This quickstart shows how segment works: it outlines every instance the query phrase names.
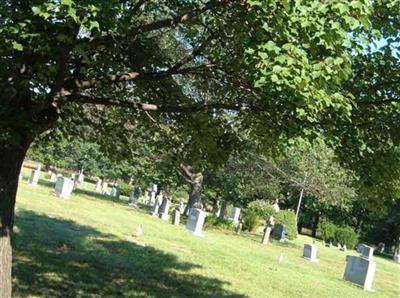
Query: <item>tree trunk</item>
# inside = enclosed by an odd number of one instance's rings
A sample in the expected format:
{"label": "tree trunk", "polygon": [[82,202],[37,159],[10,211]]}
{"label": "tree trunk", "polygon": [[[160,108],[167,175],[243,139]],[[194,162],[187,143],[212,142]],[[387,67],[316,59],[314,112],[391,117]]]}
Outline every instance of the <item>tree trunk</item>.
{"label": "tree trunk", "polygon": [[184,214],[187,215],[189,214],[189,210],[197,203],[201,202],[201,196],[202,182],[202,178],[201,181],[195,180],[197,181],[192,181],[195,182],[191,184],[191,191],[188,200],[188,202],[184,211]]}
{"label": "tree trunk", "polygon": [[215,215],[217,215],[219,210],[219,201],[216,197],[213,201],[212,212]]}
{"label": "tree trunk", "polygon": [[224,219],[227,212],[228,202],[229,201],[224,200],[222,203],[220,212],[219,217],[220,219]]}
{"label": "tree trunk", "polygon": [[314,237],[315,239],[317,231],[319,222],[320,215],[318,214],[317,214],[314,219],[312,231],[312,237]]}
{"label": "tree trunk", "polygon": [[20,171],[25,155],[30,143],[27,138],[20,136],[19,143],[13,145],[9,139],[0,141],[0,218],[1,222],[0,229],[0,298],[6,298],[11,297],[12,289],[12,279],[11,275],[12,261],[12,256],[11,237],[14,220],[14,209]]}

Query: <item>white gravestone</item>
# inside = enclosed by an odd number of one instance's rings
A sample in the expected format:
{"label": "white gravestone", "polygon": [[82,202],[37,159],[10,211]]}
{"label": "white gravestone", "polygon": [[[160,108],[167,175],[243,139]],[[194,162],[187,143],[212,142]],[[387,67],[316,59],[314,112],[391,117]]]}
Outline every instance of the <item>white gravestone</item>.
{"label": "white gravestone", "polygon": [[163,220],[167,220],[169,219],[169,215],[170,201],[168,198],[165,198],[162,203],[161,208],[160,218]]}
{"label": "white gravestone", "polygon": [[396,263],[400,263],[400,252],[398,252],[398,253],[394,255],[393,259]]}
{"label": "white gravestone", "polygon": [[229,219],[233,221],[236,224],[240,223],[239,222],[239,218],[241,209],[236,207],[234,207],[233,209],[232,207],[231,213]]}
{"label": "white gravestone", "polygon": [[173,213],[173,217],[172,222],[173,220],[173,225],[179,225],[180,223],[180,216],[181,212],[177,209],[175,209]]}
{"label": "white gravestone", "polygon": [[373,248],[368,246],[364,245],[362,255],[360,256],[346,256],[346,262],[347,262],[344,275],[344,279],[359,285],[363,287],[363,289],[369,291],[373,291],[372,287],[374,279],[376,268],[376,263],[373,257]]}
{"label": "white gravestone", "polygon": [[269,226],[264,229],[264,232],[261,243],[265,245],[268,244],[272,229],[273,228]]}
{"label": "white gravestone", "polygon": [[105,195],[108,193],[108,183],[104,181],[103,180],[101,188],[101,192],[104,196]]}
{"label": "white gravestone", "polygon": [[153,208],[152,215],[154,216],[158,216],[159,212],[159,210],[160,204],[158,200],[156,201],[155,202],[153,206]]}
{"label": "white gravestone", "polygon": [[57,175],[53,172],[51,172],[50,177],[50,181],[52,182],[56,182],[57,180]]}
{"label": "white gravestone", "polygon": [[189,215],[187,220],[186,229],[187,230],[197,236],[203,236],[202,231],[202,230],[204,223],[206,214],[205,212],[201,210],[196,208],[191,208],[193,209],[190,209]]}
{"label": "white gravestone", "polygon": [[55,191],[57,196],[64,199],[68,199],[73,190],[74,184],[72,180],[64,177],[58,177],[55,187]]}
{"label": "white gravestone", "polygon": [[312,262],[318,263],[319,261],[319,259],[317,257],[317,253],[318,251],[317,246],[316,246],[312,244],[304,244],[303,253],[303,258]]}
{"label": "white gravestone", "polygon": [[36,186],[39,180],[41,172],[40,173],[40,168],[39,166],[37,170],[33,170],[31,173],[30,179],[28,180],[28,184],[32,186]]}
{"label": "white gravestone", "polygon": [[96,183],[95,190],[95,191],[100,192],[101,192],[102,186],[102,180],[100,179],[98,179]]}

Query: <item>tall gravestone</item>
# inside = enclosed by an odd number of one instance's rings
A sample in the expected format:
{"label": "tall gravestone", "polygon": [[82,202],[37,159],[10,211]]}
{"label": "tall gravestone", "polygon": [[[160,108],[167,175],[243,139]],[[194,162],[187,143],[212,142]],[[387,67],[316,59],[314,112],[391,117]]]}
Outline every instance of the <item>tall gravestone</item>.
{"label": "tall gravestone", "polygon": [[57,175],[53,172],[52,171],[49,178],[51,182],[57,182]]}
{"label": "tall gravestone", "polygon": [[95,187],[95,191],[100,192],[101,192],[102,188],[102,181],[101,179],[97,179],[96,185]]}
{"label": "tall gravestone", "polygon": [[64,177],[58,177],[55,187],[55,192],[57,196],[64,199],[68,199],[73,190],[74,184],[72,180]]}
{"label": "tall gravestone", "polygon": [[233,221],[233,223],[238,224],[239,222],[239,220],[241,209],[237,207],[233,207],[230,214],[229,219]]}
{"label": "tall gravestone", "polygon": [[303,253],[303,258],[315,263],[319,262],[318,257],[317,259],[317,254],[318,250],[316,245],[310,244],[304,244]]}
{"label": "tall gravestone", "polygon": [[400,252],[397,252],[399,253],[395,254],[393,258],[394,262],[399,263],[400,263]]}
{"label": "tall gravestone", "polygon": [[201,210],[196,208],[192,208],[189,213],[188,220],[187,218],[186,230],[192,233],[197,236],[203,236],[202,231],[206,215],[205,212]]}
{"label": "tall gravestone", "polygon": [[160,203],[158,200],[156,200],[153,206],[152,215],[154,216],[158,216],[159,213]]}
{"label": "tall gravestone", "polygon": [[272,238],[273,238],[280,241],[285,241],[288,233],[287,234],[287,229],[285,225],[281,224],[276,224],[278,225],[275,225],[272,231]]}
{"label": "tall gravestone", "polygon": [[34,169],[31,173],[31,175],[28,181],[28,184],[32,186],[36,186],[38,183],[40,177],[41,171],[41,166],[39,165],[35,171]]}
{"label": "tall gravestone", "polygon": [[169,219],[169,215],[170,201],[168,198],[164,198],[162,203],[161,205],[160,218],[163,220],[167,220]]}
{"label": "tall gravestone", "polygon": [[180,215],[181,213],[179,209],[177,207],[173,212],[172,221],[173,225],[179,225],[180,223]]}
{"label": "tall gravestone", "polygon": [[376,263],[373,257],[373,248],[368,246],[364,245],[360,256],[346,256],[346,266],[344,276],[343,278],[346,280],[356,284],[362,286],[364,290],[370,291],[374,290],[372,288],[376,267]]}

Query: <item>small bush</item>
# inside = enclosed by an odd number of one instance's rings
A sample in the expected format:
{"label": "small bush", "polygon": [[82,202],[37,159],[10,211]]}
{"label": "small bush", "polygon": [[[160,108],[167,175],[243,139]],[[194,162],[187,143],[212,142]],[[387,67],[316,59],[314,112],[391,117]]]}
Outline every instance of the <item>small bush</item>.
{"label": "small bush", "polygon": [[227,219],[221,219],[218,217],[214,215],[208,215],[205,220],[204,227],[205,229],[211,227],[216,227],[222,229],[228,230],[232,230],[234,227],[234,225],[232,221]]}
{"label": "small bush", "polygon": [[121,181],[118,181],[118,185],[119,185],[121,191],[121,195],[124,195],[129,197],[133,189],[133,186]]}
{"label": "small bush", "polygon": [[261,200],[257,200],[250,203],[247,208],[247,212],[253,213],[257,214],[260,218],[267,218],[272,215],[273,216],[275,216],[276,212],[274,210],[271,205]]}
{"label": "small bush", "polygon": [[352,228],[348,226],[343,226],[345,227],[337,227],[335,233],[335,242],[338,244],[344,245],[345,244],[347,248],[352,249],[355,247],[358,242],[358,235]]}
{"label": "small bush", "polygon": [[292,210],[281,210],[278,212],[271,215],[274,216],[275,220],[275,224],[283,224],[286,226],[288,233],[288,239],[291,240],[297,238],[297,228],[295,214]]}
{"label": "small bush", "polygon": [[258,213],[253,210],[246,210],[246,212],[243,219],[243,230],[253,232],[260,226],[261,222],[261,218],[258,214]]}
{"label": "small bush", "polygon": [[335,236],[336,228],[337,228],[333,223],[327,222],[323,222],[322,224],[321,222],[319,229],[321,234],[321,238],[326,242],[334,242],[335,240]]}
{"label": "small bush", "polygon": [[353,249],[358,242],[359,235],[349,226],[338,226],[332,223],[328,222],[324,222],[319,227],[321,234],[322,239],[326,242],[332,242],[336,244],[346,245],[346,248]]}

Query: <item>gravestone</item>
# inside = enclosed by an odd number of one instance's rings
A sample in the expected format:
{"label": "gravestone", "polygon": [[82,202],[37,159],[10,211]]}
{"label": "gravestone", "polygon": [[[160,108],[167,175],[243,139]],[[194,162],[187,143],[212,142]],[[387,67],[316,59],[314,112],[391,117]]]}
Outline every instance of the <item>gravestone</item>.
{"label": "gravestone", "polygon": [[238,224],[239,222],[240,213],[241,209],[237,207],[233,207],[230,214],[229,219],[233,221],[234,224]]}
{"label": "gravestone", "polygon": [[373,255],[374,249],[372,247],[365,245],[364,246],[361,254],[363,255],[361,256],[367,259],[371,259],[371,260],[373,259]]}
{"label": "gravestone", "polygon": [[276,224],[278,225],[275,225],[272,231],[272,238],[273,238],[280,241],[285,241],[287,236],[287,229],[285,225],[281,224]]}
{"label": "gravestone", "polygon": [[202,230],[204,223],[206,214],[205,212],[201,210],[196,208],[192,208],[189,213],[188,220],[187,218],[186,230],[193,233],[193,235],[199,236],[203,236],[202,231]]}
{"label": "gravestone", "polygon": [[342,247],[340,243],[337,244],[339,245],[337,245],[340,251],[342,248]]}
{"label": "gravestone", "polygon": [[104,196],[105,195],[108,193],[108,183],[104,181],[103,180],[101,188],[101,192]]}
{"label": "gravestone", "polygon": [[366,244],[358,244],[356,248],[356,251],[361,254],[362,253],[363,253],[364,246],[366,246]]}
{"label": "gravestone", "polygon": [[376,263],[373,257],[373,248],[368,246],[364,245],[363,250],[361,256],[346,256],[346,266],[344,276],[343,278],[348,281],[352,282],[363,287],[363,289],[368,291],[372,291],[372,287],[374,279],[374,275],[376,270]]}
{"label": "gravestone", "polygon": [[51,178],[49,178],[51,182],[56,182],[57,180],[57,175],[53,172],[51,172],[50,177]]}
{"label": "gravestone", "polygon": [[39,180],[41,172],[40,170],[41,166],[37,166],[39,167],[37,169],[32,171],[31,174],[31,175],[28,181],[28,184],[32,186],[36,186]]}
{"label": "gravestone", "polygon": [[268,243],[270,236],[272,228],[273,227],[266,227],[264,230],[264,232],[261,243],[265,245],[266,244]]}
{"label": "gravestone", "polygon": [[110,195],[112,195],[110,196],[116,199],[120,199],[120,191],[121,193],[119,186],[118,188],[117,184],[114,184],[112,187]]}
{"label": "gravestone", "polygon": [[395,254],[393,258],[394,262],[399,263],[400,263],[400,252],[396,254]]}
{"label": "gravestone", "polygon": [[156,200],[153,206],[153,209],[151,214],[153,215],[151,216],[158,216],[159,212],[160,204],[158,200]]}
{"label": "gravestone", "polygon": [[160,218],[163,220],[169,220],[169,210],[171,202],[170,201],[168,198],[164,198],[162,203],[161,205]]}
{"label": "gravestone", "polygon": [[318,250],[317,246],[312,244],[304,244],[303,253],[303,258],[315,263],[319,262],[319,258],[318,260],[317,255]]}
{"label": "gravestone", "polygon": [[172,221],[174,226],[175,225],[179,225],[180,223],[180,217],[181,213],[177,207],[173,212]]}
{"label": "gravestone", "polygon": [[129,200],[129,205],[132,206],[136,206],[138,200],[140,196],[140,192],[141,190],[139,186],[135,186],[131,193]]}
{"label": "gravestone", "polygon": [[57,196],[64,199],[68,199],[70,195],[72,192],[74,184],[72,180],[61,176],[62,177],[58,177],[55,187],[55,192]]}
{"label": "gravestone", "polygon": [[95,187],[95,191],[100,192],[101,192],[102,188],[102,181],[101,179],[97,179],[96,185]]}
{"label": "gravestone", "polygon": [[345,245],[343,245],[341,249],[342,251],[346,252],[347,250],[347,246]]}

